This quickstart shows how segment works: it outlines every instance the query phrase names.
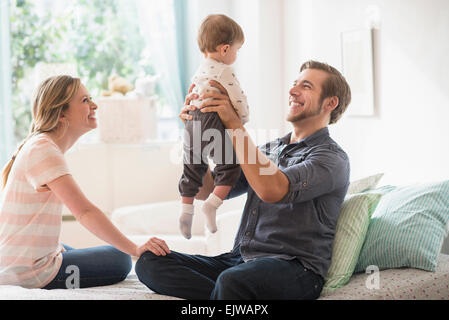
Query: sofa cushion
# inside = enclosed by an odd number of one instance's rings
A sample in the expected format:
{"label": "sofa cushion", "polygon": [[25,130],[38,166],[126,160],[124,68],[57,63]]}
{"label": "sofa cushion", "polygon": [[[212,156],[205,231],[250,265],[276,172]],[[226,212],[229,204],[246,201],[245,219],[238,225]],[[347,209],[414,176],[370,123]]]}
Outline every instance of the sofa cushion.
{"label": "sofa cushion", "polygon": [[350,182],[350,184],[348,188],[347,194],[353,194],[362,192],[367,190],[374,189],[378,184],[380,180],[383,176],[385,174],[381,173],[380,173],[373,175],[356,180]]}
{"label": "sofa cushion", "polygon": [[382,197],[372,216],[365,241],[361,251],[355,272],[365,271],[368,266],[372,265],[377,266],[380,270],[389,268],[410,267],[431,271],[435,271],[438,257],[444,239],[448,234],[449,208],[449,180],[440,182],[411,186],[399,187]]}
{"label": "sofa cushion", "polygon": [[347,195],[341,207],[337,223],[330,268],[326,277],[322,295],[326,295],[331,293],[336,289],[345,285],[351,277],[355,268],[368,228],[371,215],[376,207],[382,195],[392,190],[394,187],[384,187],[376,190],[372,190],[362,193]]}

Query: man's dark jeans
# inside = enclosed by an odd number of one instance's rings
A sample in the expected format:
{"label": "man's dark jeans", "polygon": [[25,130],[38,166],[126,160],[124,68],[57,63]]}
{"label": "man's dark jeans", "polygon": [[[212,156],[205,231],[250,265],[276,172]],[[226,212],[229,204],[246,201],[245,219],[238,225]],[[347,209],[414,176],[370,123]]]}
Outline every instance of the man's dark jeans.
{"label": "man's dark jeans", "polygon": [[275,258],[259,258],[245,263],[238,252],[231,252],[212,257],[200,255],[192,255],[184,254],[173,251],[165,256],[157,256],[148,251],[140,256],[135,266],[135,270],[139,280],[152,290],[158,293],[188,299],[204,300],[209,299],[232,300],[258,300],[269,299],[296,300],[301,299],[310,300],[318,298],[322,289],[324,282],[322,277],[307,269],[296,259],[292,260],[286,260]]}

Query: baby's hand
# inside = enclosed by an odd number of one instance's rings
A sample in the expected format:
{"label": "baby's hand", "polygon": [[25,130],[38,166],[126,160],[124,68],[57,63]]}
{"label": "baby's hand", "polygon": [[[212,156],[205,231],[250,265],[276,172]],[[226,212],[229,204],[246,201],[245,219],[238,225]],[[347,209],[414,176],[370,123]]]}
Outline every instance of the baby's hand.
{"label": "baby's hand", "polygon": [[188,91],[188,95],[186,96],[184,106],[181,110],[179,116],[180,119],[185,123],[186,120],[192,120],[194,116],[189,115],[187,111],[195,110],[198,108],[197,107],[193,105],[189,105],[192,100],[198,99],[198,94],[192,93],[193,89],[195,86],[195,84],[192,84],[189,89]]}

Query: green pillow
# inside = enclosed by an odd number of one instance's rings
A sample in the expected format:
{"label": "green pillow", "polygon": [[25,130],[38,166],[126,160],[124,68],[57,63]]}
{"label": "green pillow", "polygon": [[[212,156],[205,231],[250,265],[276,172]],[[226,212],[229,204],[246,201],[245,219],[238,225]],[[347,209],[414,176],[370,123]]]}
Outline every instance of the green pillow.
{"label": "green pillow", "polygon": [[375,211],[372,216],[364,244],[361,251],[355,272],[364,272],[369,265],[376,265],[380,270],[391,268],[409,267],[431,271],[435,271],[437,260],[443,241],[446,236],[449,218],[449,181],[412,186],[399,187],[382,197]]}
{"label": "green pillow", "polygon": [[392,190],[393,187],[388,186],[363,193],[358,193],[347,196],[344,201],[341,207],[336,227],[331,263],[321,295],[331,294],[334,290],[343,286],[348,282],[352,275],[357,262],[358,257],[363,244],[368,227],[371,215],[376,207],[382,195],[387,192]]}

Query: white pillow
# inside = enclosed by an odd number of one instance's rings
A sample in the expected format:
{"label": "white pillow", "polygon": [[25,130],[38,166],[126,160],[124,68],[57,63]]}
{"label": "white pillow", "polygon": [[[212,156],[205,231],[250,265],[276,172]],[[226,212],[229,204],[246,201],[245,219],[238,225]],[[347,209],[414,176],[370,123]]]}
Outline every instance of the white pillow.
{"label": "white pillow", "polygon": [[358,193],[375,188],[382,177],[383,177],[384,173],[379,173],[374,175],[366,177],[350,182],[347,193],[348,195]]}

